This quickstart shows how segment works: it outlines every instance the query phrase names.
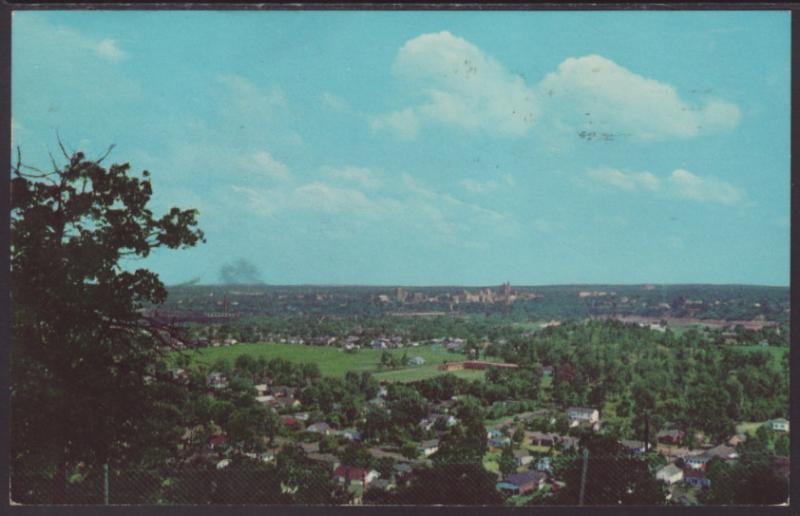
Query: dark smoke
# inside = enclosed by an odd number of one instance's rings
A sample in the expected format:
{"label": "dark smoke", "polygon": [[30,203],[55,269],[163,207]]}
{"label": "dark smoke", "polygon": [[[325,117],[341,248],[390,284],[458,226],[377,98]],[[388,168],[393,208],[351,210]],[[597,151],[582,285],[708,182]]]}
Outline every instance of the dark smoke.
{"label": "dark smoke", "polygon": [[247,260],[241,258],[225,264],[220,268],[219,277],[223,284],[258,284],[263,283],[260,272],[256,266]]}

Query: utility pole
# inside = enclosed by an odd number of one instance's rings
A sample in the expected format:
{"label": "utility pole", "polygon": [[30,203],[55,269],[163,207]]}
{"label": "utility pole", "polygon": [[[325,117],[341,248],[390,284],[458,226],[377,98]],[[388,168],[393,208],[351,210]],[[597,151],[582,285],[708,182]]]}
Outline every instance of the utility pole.
{"label": "utility pole", "polygon": [[104,505],[109,505],[109,468],[108,463],[103,463],[104,496]]}
{"label": "utility pole", "polygon": [[588,463],[588,458],[589,452],[587,448],[583,448],[583,458],[582,465],[581,480],[579,498],[579,506],[583,506],[584,504],[585,487],[586,483],[586,478]]}

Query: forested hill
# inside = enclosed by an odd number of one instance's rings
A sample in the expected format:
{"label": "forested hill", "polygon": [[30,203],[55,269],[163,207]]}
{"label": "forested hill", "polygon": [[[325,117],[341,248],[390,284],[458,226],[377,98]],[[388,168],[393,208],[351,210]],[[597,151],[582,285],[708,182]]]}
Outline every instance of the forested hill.
{"label": "forested hill", "polygon": [[285,316],[312,315],[342,316],[385,315],[501,314],[515,319],[540,320],[597,317],[639,317],[673,319],[695,319],[729,321],[769,321],[784,323],[789,321],[789,288],[745,285],[599,285],[521,286],[504,284],[484,287],[433,286],[428,287],[378,286],[338,286],[200,285],[170,287],[167,302],[158,308],[165,312],[178,311],[201,318],[209,314]]}

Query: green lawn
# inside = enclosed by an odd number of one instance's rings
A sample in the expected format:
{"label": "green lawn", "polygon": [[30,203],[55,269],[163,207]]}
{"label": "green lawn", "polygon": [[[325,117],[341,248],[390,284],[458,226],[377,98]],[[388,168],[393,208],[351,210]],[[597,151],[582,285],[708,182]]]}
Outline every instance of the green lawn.
{"label": "green lawn", "polygon": [[[339,348],[271,343],[258,343],[254,344],[242,344],[226,347],[208,347],[188,352],[194,364],[210,365],[222,357],[232,363],[239,355],[248,354],[254,357],[280,358],[297,363],[312,362],[318,364],[323,376],[342,377],[349,371],[361,372],[367,371],[375,374],[376,378],[391,381],[411,381],[443,374],[437,367],[440,363],[466,360],[465,355],[449,352],[440,346],[422,346],[392,350],[389,352],[399,359],[406,352],[409,357],[420,356],[426,361],[424,365],[380,371],[378,365],[383,350],[362,349],[355,353],[346,353]],[[485,373],[474,369],[450,372],[461,377],[473,379],[482,379]]]}
{"label": "green lawn", "polygon": [[743,422],[736,425],[736,432],[739,434],[746,434],[750,437],[755,436],[757,430],[764,422]]}

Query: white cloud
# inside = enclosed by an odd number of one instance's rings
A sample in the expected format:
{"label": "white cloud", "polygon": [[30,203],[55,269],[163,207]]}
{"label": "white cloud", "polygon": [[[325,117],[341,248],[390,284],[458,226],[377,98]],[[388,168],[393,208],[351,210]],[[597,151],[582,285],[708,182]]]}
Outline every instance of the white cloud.
{"label": "white cloud", "polygon": [[722,180],[712,176],[701,177],[682,169],[677,169],[670,176],[668,180],[670,185],[671,192],[678,197],[701,202],[712,202],[724,204],[734,204],[742,200],[744,197],[742,190]]}
{"label": "white cloud", "polygon": [[702,106],[693,106],[682,100],[672,86],[637,74],[598,54],[564,60],[555,72],[548,74],[536,88],[544,105],[549,123],[546,131],[555,128],[571,131],[581,131],[585,134],[602,138],[628,137],[638,140],[649,141],[667,138],[687,138],[706,132],[729,130],[737,125],[741,114],[738,106],[717,99]]}
{"label": "white cloud", "polygon": [[381,212],[381,206],[368,198],[364,193],[356,189],[336,187],[322,182],[313,182],[297,188],[292,192],[291,203],[299,209],[303,209],[331,213],[358,213],[368,215],[373,215]]}
{"label": "white cloud", "polygon": [[660,179],[651,173],[646,171],[642,172],[625,172],[620,170],[609,168],[589,169],[585,174],[591,179],[622,190],[629,191],[645,190],[650,191],[656,191],[660,189],[661,183]]}
{"label": "white cloud", "polygon": [[269,152],[263,151],[257,151],[247,158],[239,160],[239,166],[244,170],[258,173],[269,178],[285,181],[291,179],[291,174],[288,166],[274,158]]}
{"label": "white cloud", "polygon": [[354,183],[362,187],[370,189],[380,186],[381,182],[377,177],[375,173],[368,169],[363,167],[348,166],[341,168],[327,168],[326,171],[330,177]]}
{"label": "white cloud", "polygon": [[714,98],[698,105],[684,101],[673,86],[638,74],[603,56],[595,55],[568,58],[536,85],[530,86],[519,76],[510,72],[497,60],[466,40],[445,31],[421,35],[408,41],[400,49],[392,66],[393,74],[406,83],[407,90],[421,99],[409,107],[369,118],[373,129],[392,129],[403,139],[414,139],[421,123],[433,121],[470,130],[508,136],[523,136],[535,125],[541,125],[540,136],[548,138],[579,135],[587,139],[611,140],[623,137],[638,141],[653,141],[672,138],[687,138],[706,133],[731,130],[737,126],[741,117],[741,110],[732,103]]}
{"label": "white cloud", "polygon": [[377,130],[388,129],[401,139],[406,140],[411,140],[415,138],[418,132],[419,122],[416,112],[411,107],[401,110],[379,115],[370,118],[370,125],[373,130]]}
{"label": "white cloud", "polygon": [[482,182],[472,179],[463,179],[459,184],[465,189],[474,193],[485,193],[494,190],[498,186],[496,182],[491,180]]}
{"label": "white cloud", "polygon": [[733,205],[744,199],[744,192],[737,187],[721,179],[711,176],[700,176],[683,169],[674,170],[669,176],[663,179],[649,172],[628,172],[606,167],[587,170],[585,175],[592,180],[614,188],[628,192],[642,192],[659,193],[669,197],[678,198],[701,202],[706,202]]}
{"label": "white cloud", "polygon": [[235,74],[224,74],[217,77],[218,82],[225,86],[227,95],[223,99],[222,111],[238,117],[245,113],[250,118],[273,118],[277,110],[284,109],[288,106],[288,101],[281,88],[276,86],[266,89],[258,86],[243,76]]}
{"label": "white cloud", "polygon": [[[235,197],[228,200],[255,214],[271,219],[286,215],[293,224],[307,224],[302,215],[323,214],[326,218],[326,224],[337,227],[344,233],[391,227],[396,231],[410,230],[422,236],[468,247],[481,244],[475,241],[476,235],[508,236],[517,228],[516,222],[509,215],[458,199],[447,193],[436,192],[408,174],[403,174],[380,190],[334,184],[328,181],[315,181],[295,187],[258,188],[239,184],[231,187]],[[354,178],[361,174],[350,174],[358,168],[351,168],[347,174]],[[335,179],[350,181],[342,176]]]}
{"label": "white cloud", "polygon": [[121,61],[127,57],[127,53],[120,49],[117,43],[114,39],[107,38],[97,42],[90,42],[88,45],[96,54],[103,58],[113,61]]}
{"label": "white cloud", "polygon": [[489,133],[516,136],[524,135],[533,123],[537,113],[533,91],[526,86],[522,78],[507,71],[502,64],[467,41],[445,32],[424,34],[408,41],[401,47],[393,65],[393,74],[407,82],[415,93],[424,99],[421,104],[387,115],[380,115],[373,120],[373,128],[390,127],[396,129],[399,124],[406,129],[401,135],[411,139],[416,133],[417,117],[472,130],[482,130]]}

